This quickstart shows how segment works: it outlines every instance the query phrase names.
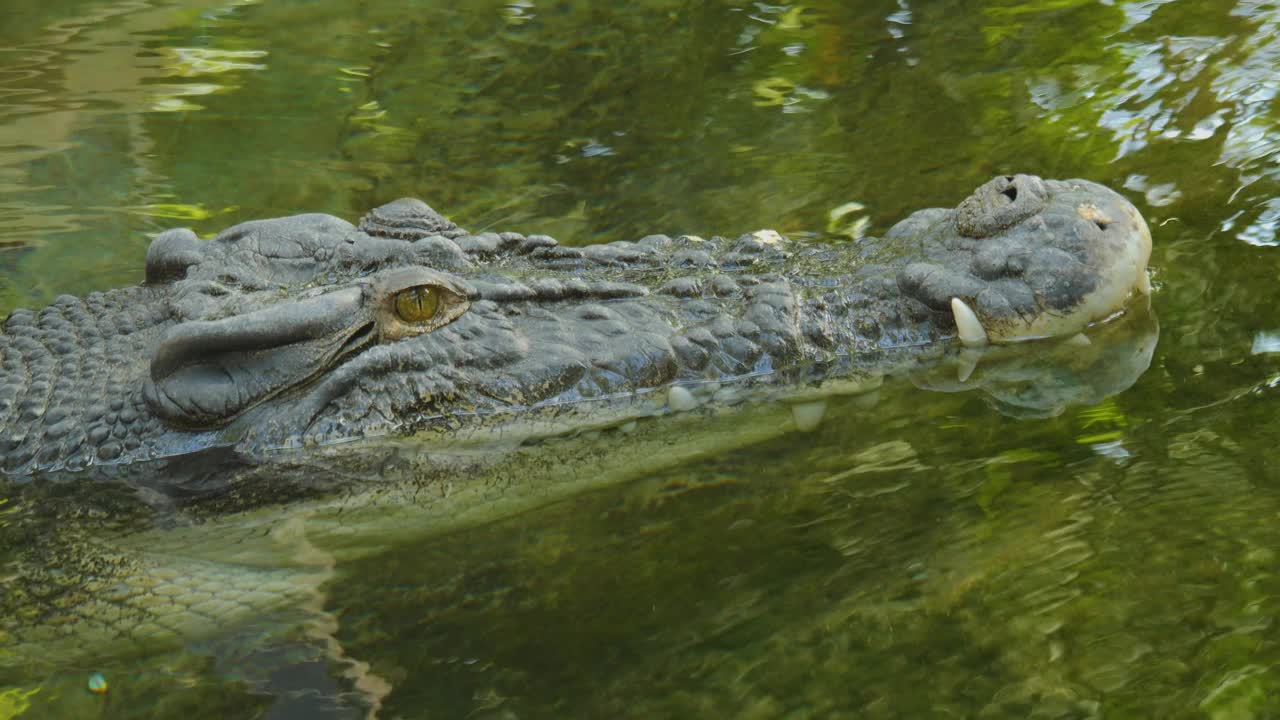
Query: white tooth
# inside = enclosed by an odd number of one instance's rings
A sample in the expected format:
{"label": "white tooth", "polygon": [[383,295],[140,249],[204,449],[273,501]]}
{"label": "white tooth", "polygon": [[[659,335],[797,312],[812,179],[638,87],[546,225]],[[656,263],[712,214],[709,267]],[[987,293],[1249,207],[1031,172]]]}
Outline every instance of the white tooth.
{"label": "white tooth", "polygon": [[751,236],[761,243],[768,245],[772,245],[781,244],[783,240],[782,236],[777,231],[771,230],[760,230],[750,234]]}
{"label": "white tooth", "polygon": [[1144,295],[1150,295],[1152,292],[1152,288],[1149,275],[1144,269],[1140,274],[1138,279],[1137,290]]}
{"label": "white tooth", "polygon": [[1090,339],[1082,333],[1077,333],[1077,334],[1068,339],[1065,344],[1067,344],[1078,347],[1087,347],[1092,344]]}
{"label": "white tooth", "polygon": [[981,347],[988,344],[988,336],[973,310],[959,298],[952,298],[951,307],[957,328],[959,338],[966,347]]}
{"label": "white tooth", "polygon": [[981,352],[973,348],[966,347],[961,350],[958,357],[957,380],[961,383],[966,383],[977,367],[982,354]]}
{"label": "white tooth", "polygon": [[796,428],[803,432],[809,432],[814,430],[820,425],[827,408],[827,403],[821,400],[794,404],[791,407]]}
{"label": "white tooth", "polygon": [[677,412],[681,412],[691,410],[698,406],[698,401],[686,387],[672,385],[668,390],[667,397],[667,403],[670,409]]}

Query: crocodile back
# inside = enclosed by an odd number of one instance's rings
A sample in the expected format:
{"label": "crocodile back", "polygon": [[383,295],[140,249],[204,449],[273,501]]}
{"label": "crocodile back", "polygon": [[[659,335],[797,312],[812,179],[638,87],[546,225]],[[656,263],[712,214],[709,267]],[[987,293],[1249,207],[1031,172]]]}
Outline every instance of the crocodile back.
{"label": "crocodile back", "polygon": [[64,295],[39,311],[15,310],[0,329],[0,471],[17,474],[34,469],[76,469],[114,460],[138,449],[146,437],[159,431],[158,421],[144,408],[140,390],[148,368],[148,360],[164,329],[171,323],[167,302],[157,296],[161,291],[144,286],[91,294],[82,299]]}

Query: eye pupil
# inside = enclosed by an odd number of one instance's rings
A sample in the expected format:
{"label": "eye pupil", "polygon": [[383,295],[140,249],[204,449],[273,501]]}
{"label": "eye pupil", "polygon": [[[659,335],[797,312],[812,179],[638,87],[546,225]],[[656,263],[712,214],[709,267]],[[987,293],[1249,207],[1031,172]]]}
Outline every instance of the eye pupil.
{"label": "eye pupil", "polygon": [[435,315],[439,306],[439,296],[435,288],[424,286],[418,286],[401,291],[396,295],[395,304],[396,312],[402,321],[413,323],[421,323],[431,320]]}

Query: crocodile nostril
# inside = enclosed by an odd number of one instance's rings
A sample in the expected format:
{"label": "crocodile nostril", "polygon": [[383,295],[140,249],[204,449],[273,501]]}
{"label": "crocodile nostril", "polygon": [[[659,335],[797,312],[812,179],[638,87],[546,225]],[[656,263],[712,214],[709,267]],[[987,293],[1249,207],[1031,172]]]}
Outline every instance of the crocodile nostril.
{"label": "crocodile nostril", "polygon": [[1077,207],[1077,212],[1081,218],[1091,222],[1101,231],[1105,232],[1108,227],[1115,222],[1110,215],[1105,212],[1092,203],[1086,203]]}
{"label": "crocodile nostril", "polygon": [[1012,181],[1005,176],[998,176],[977,189],[956,207],[955,227],[962,235],[972,238],[984,238],[1008,228],[1040,212],[1047,202],[1048,192],[1042,181],[1034,176],[1014,176]]}

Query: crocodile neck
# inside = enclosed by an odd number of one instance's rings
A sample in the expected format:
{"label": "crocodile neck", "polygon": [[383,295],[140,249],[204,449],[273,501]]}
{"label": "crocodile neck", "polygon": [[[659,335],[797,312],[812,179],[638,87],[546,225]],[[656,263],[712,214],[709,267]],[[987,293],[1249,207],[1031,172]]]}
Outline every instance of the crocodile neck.
{"label": "crocodile neck", "polygon": [[64,295],[40,311],[16,310],[10,315],[0,335],[0,470],[12,473],[31,467],[58,467],[68,464],[84,466],[94,462],[112,460],[140,447],[142,438],[161,429],[141,400],[139,391],[147,366],[138,360],[149,356],[172,319],[161,291],[143,286],[90,294],[82,299]]}

